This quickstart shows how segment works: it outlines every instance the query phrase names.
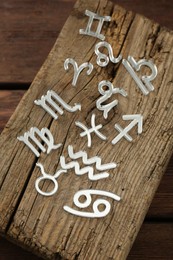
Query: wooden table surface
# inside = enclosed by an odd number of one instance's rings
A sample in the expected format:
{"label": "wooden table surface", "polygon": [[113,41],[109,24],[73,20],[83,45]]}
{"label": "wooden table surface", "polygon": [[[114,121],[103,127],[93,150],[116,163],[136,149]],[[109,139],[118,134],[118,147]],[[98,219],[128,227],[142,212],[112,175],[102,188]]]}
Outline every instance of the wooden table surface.
{"label": "wooden table surface", "polygon": [[[37,72],[46,58],[73,6],[74,0],[17,0],[0,0],[0,44],[1,48],[0,57],[0,131],[1,131],[14,111],[21,98],[29,86]],[[172,172],[173,168],[173,158],[172,158],[155,196],[144,223],[140,231],[128,258],[130,260],[143,260],[154,259],[173,260],[173,176]],[[123,0],[125,1],[116,0],[114,2],[119,4],[125,8],[142,14],[158,22],[162,25],[167,27],[173,30],[173,0]],[[31,259],[35,260],[39,258],[29,253],[7,241],[3,238],[0,238],[0,260],[11,260],[15,259],[20,260],[27,259]]]}

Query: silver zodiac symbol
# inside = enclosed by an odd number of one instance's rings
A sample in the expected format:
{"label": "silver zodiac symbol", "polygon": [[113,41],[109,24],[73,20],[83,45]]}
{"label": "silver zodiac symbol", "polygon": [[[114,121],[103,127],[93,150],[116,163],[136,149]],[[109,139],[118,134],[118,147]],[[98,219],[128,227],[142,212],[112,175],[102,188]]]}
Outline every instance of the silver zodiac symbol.
{"label": "silver zodiac symbol", "polygon": [[[68,206],[63,206],[64,210],[71,214],[82,217],[93,218],[99,218],[107,216],[109,214],[111,207],[110,203],[105,199],[97,199],[93,204],[93,212],[89,212],[79,211],[72,208]],[[98,190],[80,190],[82,191],[78,191],[74,196],[73,201],[76,207],[83,209],[88,207],[91,205],[92,201],[91,195],[95,195],[106,196],[106,197],[114,199],[115,201],[119,201],[122,199],[117,195],[106,191]],[[80,202],[80,197],[83,197],[81,196],[85,196],[86,200],[84,202]],[[99,210],[99,206],[102,205],[104,205],[104,210]]]}
{"label": "silver zodiac symbol", "polygon": [[[106,20],[106,22],[110,22],[111,21],[111,17],[109,16],[101,16],[97,14],[87,10],[85,12],[86,17],[87,16],[89,16],[89,19],[88,24],[85,30],[84,29],[80,29],[79,32],[81,34],[87,35],[98,38],[101,40],[104,40],[105,38],[105,37],[102,33],[101,35],[102,26],[103,28],[103,24]],[[98,21],[98,26],[96,32],[95,32],[91,30],[92,26],[94,20],[98,20],[99,22]]]}
{"label": "silver zodiac symbol", "polygon": [[[50,131],[46,128],[42,128],[41,131],[37,128],[36,127],[32,127],[28,132],[25,132],[24,136],[17,137],[18,140],[23,142],[31,149],[34,154],[38,157],[40,156],[40,153],[39,153],[31,142],[32,141],[33,142],[37,145],[40,150],[44,153],[46,152],[46,149],[38,138],[38,137],[48,146],[47,153],[48,155],[53,149],[57,149],[61,147],[62,145],[63,144],[54,145],[54,140],[53,136]],[[30,140],[28,139],[31,139],[31,141]]]}
{"label": "silver zodiac symbol", "polygon": [[81,104],[77,104],[75,103],[73,107],[72,107],[65,102],[57,93],[51,90],[50,92],[49,90],[45,96],[43,95],[40,100],[35,100],[34,103],[39,106],[40,106],[56,120],[58,119],[58,115],[54,112],[54,110],[60,114],[61,116],[64,113],[60,106],[54,101],[56,101],[65,109],[69,112],[76,112],[77,110],[81,111]]}
{"label": "silver zodiac symbol", "polygon": [[91,126],[93,126],[89,129],[83,124],[80,122],[79,121],[75,122],[75,125],[83,129],[85,131],[80,134],[81,137],[87,136],[88,142],[88,147],[91,147],[92,142],[91,139],[91,133],[95,133],[99,138],[105,141],[107,139],[106,136],[105,136],[99,131],[102,127],[102,124],[100,124],[96,126],[95,121],[95,116],[96,118],[95,114],[92,114],[91,121]]}
{"label": "silver zodiac symbol", "polygon": [[[139,88],[145,96],[149,94],[149,92],[154,91],[154,87],[151,82],[151,81],[155,79],[158,73],[156,65],[151,61],[148,61],[144,59],[140,60],[137,63],[134,58],[130,56],[128,56],[128,61],[124,59],[123,60],[122,62],[125,67],[135,81]],[[134,70],[134,69],[138,72],[141,68],[142,66],[146,66],[150,68],[152,72],[153,73],[149,76],[142,76],[141,81],[139,78],[136,74]]]}
{"label": "silver zodiac symbol", "polygon": [[[95,52],[98,57],[97,58],[97,64],[102,67],[106,67],[108,65],[109,61],[110,59],[112,63],[119,63],[121,61],[122,57],[122,55],[120,55],[116,58],[114,57],[112,48],[110,44],[106,42],[98,42],[100,43],[96,44],[95,48]],[[109,55],[109,56],[106,55],[100,52],[99,50],[102,46],[103,47],[107,48]]]}
{"label": "silver zodiac symbol", "polygon": [[[83,167],[81,170],[78,162],[74,161],[67,164],[65,161],[65,157],[61,155],[60,160],[61,168],[66,170],[74,168],[75,170],[76,175],[78,175],[80,176],[85,174],[88,173],[88,178],[93,181],[99,180],[102,179],[109,177],[109,173],[105,172],[94,174],[94,170],[92,166]],[[68,148],[68,153],[70,158],[74,160],[81,158],[82,158],[82,162],[86,165],[96,164],[96,169],[100,171],[103,171],[115,168],[118,166],[115,163],[101,164],[101,158],[97,156],[93,157],[88,159],[87,153],[84,151],[80,151],[74,154],[73,147],[69,145]]]}
{"label": "silver zodiac symbol", "polygon": [[[40,168],[42,174],[43,175],[38,178],[37,179],[35,183],[35,187],[38,193],[44,196],[51,196],[55,194],[58,190],[58,183],[56,179],[58,179],[58,178],[62,173],[66,173],[68,171],[64,170],[60,170],[56,172],[53,176],[49,174],[45,173],[43,165],[40,163],[35,164]],[[45,192],[40,189],[40,186],[39,186],[42,181],[46,181],[47,180],[53,182],[54,186],[54,188],[49,192]]]}
{"label": "silver zodiac symbol", "polygon": [[127,141],[132,142],[133,138],[127,133],[136,125],[138,125],[138,134],[141,134],[143,130],[143,116],[139,115],[141,114],[137,114],[135,115],[123,115],[123,120],[134,120],[124,129],[122,129],[120,125],[116,124],[115,125],[115,129],[119,131],[120,133],[119,135],[115,137],[112,141],[113,146],[114,145],[118,142],[124,137]]}
{"label": "silver zodiac symbol", "polygon": [[[118,88],[114,88],[113,84],[111,82],[107,81],[101,81],[98,86],[98,89],[100,93],[103,97],[101,97],[97,100],[96,105],[98,110],[103,111],[103,115],[106,120],[108,118],[108,114],[110,110],[114,107],[118,105],[118,101],[117,99],[108,104],[104,105],[102,105],[105,101],[109,99],[113,94],[120,94],[125,97],[127,97],[127,92],[122,89]],[[108,90],[104,90],[103,87],[107,86]]]}
{"label": "silver zodiac symbol", "polygon": [[93,68],[93,64],[89,63],[88,62],[84,63],[78,67],[78,66],[77,62],[73,59],[68,58],[68,59],[65,60],[64,65],[65,70],[68,70],[69,68],[69,64],[72,64],[74,68],[74,75],[72,83],[73,86],[76,86],[77,81],[80,74],[85,68],[88,68],[87,73],[87,75],[90,75],[92,73],[94,66]]}

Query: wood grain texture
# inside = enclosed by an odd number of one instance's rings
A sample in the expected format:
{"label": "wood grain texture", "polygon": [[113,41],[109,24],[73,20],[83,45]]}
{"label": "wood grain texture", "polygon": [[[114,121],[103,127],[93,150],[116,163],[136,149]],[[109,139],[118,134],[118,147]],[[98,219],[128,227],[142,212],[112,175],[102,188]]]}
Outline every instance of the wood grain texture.
{"label": "wood grain texture", "polygon": [[[165,219],[173,219],[173,173],[173,156],[170,161],[157,191],[147,214],[147,219],[160,219],[158,220]],[[0,91],[0,119],[1,117],[0,124],[0,130],[2,130],[12,114],[13,114],[15,109],[17,105],[20,101],[25,92],[24,90],[15,91],[11,91],[10,90],[6,91]]]}
{"label": "wood grain texture", "polygon": [[[148,222],[143,225],[128,257],[127,256],[127,260],[155,260],[153,259],[162,260],[173,260],[172,240],[173,242],[173,223],[158,223]],[[22,249],[15,245],[11,244],[6,240],[0,237],[1,260],[24,260],[22,259],[31,260],[29,259],[36,260],[40,260],[42,259]],[[158,244],[160,249],[158,251]]]}
{"label": "wood grain texture", "polygon": [[[2,51],[0,53],[0,82],[7,82],[11,83],[18,82],[26,83],[31,82],[46,58],[56,39],[63,25],[70,13],[75,2],[75,0],[63,1],[65,0],[56,0],[52,1],[46,0],[24,0],[21,5],[21,0],[0,0],[0,42]],[[152,0],[141,1],[141,0],[129,0],[114,0],[113,2],[121,5],[128,10],[131,10],[137,13],[141,13],[146,16],[173,30],[172,18],[173,1],[167,0],[162,1]]]}

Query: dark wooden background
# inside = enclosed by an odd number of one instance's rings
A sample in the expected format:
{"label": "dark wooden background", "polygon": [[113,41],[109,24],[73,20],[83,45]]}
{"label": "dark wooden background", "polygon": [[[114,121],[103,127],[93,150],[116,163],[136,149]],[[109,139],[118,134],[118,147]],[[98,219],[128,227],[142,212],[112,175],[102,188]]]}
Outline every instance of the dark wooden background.
{"label": "dark wooden background", "polygon": [[[46,58],[56,39],[74,4],[75,0],[0,0],[0,132],[8,120],[39,69]],[[128,260],[147,260],[151,259],[164,260],[173,260],[173,158],[172,158],[159,187],[149,211],[128,258]],[[114,0],[115,3],[119,4],[127,9],[140,13],[158,22],[162,25],[167,27],[173,30],[173,0]],[[26,259],[38,260],[39,258],[25,251],[0,237],[0,260],[21,260]]]}

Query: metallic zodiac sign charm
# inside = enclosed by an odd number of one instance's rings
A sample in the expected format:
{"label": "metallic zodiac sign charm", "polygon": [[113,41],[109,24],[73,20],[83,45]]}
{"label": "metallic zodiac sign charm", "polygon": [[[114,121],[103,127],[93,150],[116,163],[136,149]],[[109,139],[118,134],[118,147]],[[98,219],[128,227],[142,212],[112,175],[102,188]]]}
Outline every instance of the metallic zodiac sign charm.
{"label": "metallic zodiac sign charm", "polygon": [[[148,95],[150,93],[148,92],[154,91],[154,87],[151,82],[151,81],[155,79],[158,73],[156,65],[151,61],[148,61],[144,59],[140,60],[137,63],[136,61],[133,57],[129,56],[128,57],[128,61],[124,59],[123,60],[122,62],[125,67],[132,77],[144,95]],[[140,67],[145,66],[150,68],[152,72],[153,73],[149,76],[142,76],[141,81],[135,72],[134,69],[138,72],[142,68]]]}
{"label": "metallic zodiac sign charm", "polygon": [[[118,100],[116,99],[110,103],[105,105],[102,104],[109,99],[113,94],[119,94],[125,97],[127,97],[127,94],[125,90],[118,88],[114,88],[113,84],[111,82],[107,81],[101,81],[98,86],[98,89],[100,93],[102,96],[97,100],[96,105],[98,110],[103,111],[103,115],[106,120],[108,118],[108,114],[110,110],[114,107],[118,105]],[[108,90],[104,90],[103,87],[107,86]]]}
{"label": "metallic zodiac sign charm", "polygon": [[[36,166],[40,168],[42,176],[38,177],[35,183],[35,187],[38,193],[44,196],[51,196],[55,194],[58,190],[58,183],[56,179],[58,179],[58,178],[62,173],[66,173],[68,171],[64,170],[60,170],[58,171],[53,175],[52,175],[45,173],[43,165],[41,163],[37,163]],[[45,181],[47,180],[53,182],[54,186],[53,190],[49,192],[45,192],[41,190],[39,184],[40,186],[40,182]]]}
{"label": "metallic zodiac sign charm", "polygon": [[[114,57],[112,48],[110,44],[106,42],[98,42],[100,43],[96,44],[95,49],[95,53],[97,56],[97,64],[102,67],[106,67],[108,65],[109,61],[110,61],[115,64],[120,62],[122,58],[122,55],[120,55],[116,58]],[[109,56],[107,56],[107,55],[100,52],[99,50],[102,46],[103,47],[107,49]]]}
{"label": "metallic zodiac sign charm", "polygon": [[[105,199],[96,199],[94,203],[93,204],[93,212],[89,212],[79,211],[72,208],[68,206],[63,206],[64,210],[71,214],[82,217],[93,218],[99,218],[107,216],[109,214],[111,207],[110,202]],[[110,192],[105,191],[101,190],[79,190],[74,196],[73,201],[76,207],[83,209],[89,207],[92,203],[92,199],[91,195],[94,195],[105,196],[109,198],[111,198],[116,201],[118,202],[122,199],[119,196]],[[80,197],[83,197],[81,196],[85,196],[86,200],[84,202],[80,202]],[[99,206],[102,205],[104,205],[104,210],[99,210]]]}
{"label": "metallic zodiac sign charm", "polygon": [[41,131],[37,128],[36,127],[32,127],[28,132],[25,132],[24,136],[17,137],[18,140],[23,142],[31,149],[34,154],[38,157],[40,156],[40,154],[31,142],[31,141],[37,145],[40,150],[44,153],[46,152],[46,148],[44,146],[38,138],[38,137],[48,146],[47,153],[48,155],[52,150],[60,148],[62,145],[63,144],[54,145],[54,139],[52,134],[49,129],[45,128],[42,128]]}
{"label": "metallic zodiac sign charm", "polygon": [[39,106],[40,106],[49,114],[56,120],[58,119],[58,115],[54,112],[54,110],[60,114],[61,115],[63,115],[64,111],[62,109],[57,103],[59,103],[63,108],[67,110],[67,111],[72,113],[77,111],[77,110],[81,111],[81,104],[77,104],[75,103],[73,107],[67,104],[57,93],[52,90],[51,91],[49,90],[45,96],[43,95],[40,100],[35,100],[34,103]]}
{"label": "metallic zodiac sign charm", "polygon": [[124,129],[123,130],[119,124],[115,124],[115,129],[119,131],[120,132],[118,136],[117,136],[112,140],[112,144],[114,145],[118,142],[124,137],[127,141],[132,142],[133,138],[127,133],[136,125],[138,125],[138,134],[141,134],[143,130],[143,116],[140,115],[140,114],[137,114],[133,115],[123,115],[123,120],[134,120]]}
{"label": "metallic zodiac sign charm", "polygon": [[[105,37],[101,32],[104,22],[109,22],[111,21],[111,17],[109,16],[101,16],[88,10],[86,10],[85,13],[85,15],[89,17],[89,20],[87,26],[85,30],[84,29],[80,29],[79,32],[81,34],[87,35],[98,38],[101,40],[104,40],[105,38]],[[95,32],[91,30],[93,23],[94,20],[98,20],[98,26],[96,31]]]}
{"label": "metallic zodiac sign charm", "polygon": [[[73,148],[70,144],[68,147],[68,153],[70,158],[76,161],[74,161],[67,163],[65,161],[65,157],[63,156],[60,157],[60,160],[61,168],[67,170],[74,168],[75,170],[75,174],[79,176],[86,174],[88,174],[88,178],[93,181],[95,181],[109,177],[109,173],[104,171],[107,171],[105,170],[113,169],[117,167],[116,163],[100,164],[102,163],[101,158],[97,156],[90,158],[88,158],[87,153],[84,151],[80,151],[76,153],[74,153]],[[96,164],[96,169],[103,172],[99,173],[94,174],[94,170],[92,166],[89,166],[81,168],[80,167],[79,163],[76,160],[80,158],[82,158],[82,160],[83,164],[87,165]]]}
{"label": "metallic zodiac sign charm", "polygon": [[89,63],[88,62],[84,63],[78,67],[78,66],[77,62],[73,59],[72,59],[69,58],[65,60],[64,65],[65,70],[68,70],[69,68],[69,64],[72,64],[74,68],[74,75],[72,83],[73,86],[76,86],[78,78],[81,72],[86,68],[88,68],[87,73],[87,75],[90,75],[92,73],[94,66],[93,68],[93,64]]}
{"label": "metallic zodiac sign charm", "polygon": [[107,139],[106,136],[105,136],[99,131],[102,127],[102,125],[100,124],[96,126],[95,119],[95,114],[92,114],[91,121],[91,125],[92,127],[90,129],[85,126],[85,125],[78,121],[75,122],[75,125],[83,129],[84,131],[79,135],[82,137],[87,136],[88,142],[88,147],[91,147],[92,142],[91,139],[91,133],[95,133],[99,138],[105,141]]}

